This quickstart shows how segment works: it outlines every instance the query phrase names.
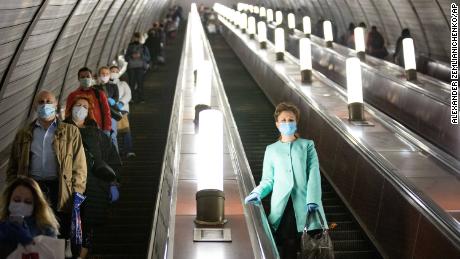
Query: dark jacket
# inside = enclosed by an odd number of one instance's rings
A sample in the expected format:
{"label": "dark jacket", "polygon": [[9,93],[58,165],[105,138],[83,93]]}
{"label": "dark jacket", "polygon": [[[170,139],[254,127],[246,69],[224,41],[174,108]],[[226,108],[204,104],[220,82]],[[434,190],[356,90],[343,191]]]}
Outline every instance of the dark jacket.
{"label": "dark jacket", "polygon": [[138,42],[131,42],[128,46],[125,56],[125,59],[128,63],[128,69],[141,68],[146,68],[148,64],[149,64],[151,59],[149,51],[147,47],[146,47],[142,44]]}
{"label": "dark jacket", "polygon": [[111,98],[118,102],[119,98],[119,94],[118,87],[117,85],[110,82],[108,82],[108,83],[96,85],[95,87],[96,89],[104,91],[105,95],[106,93],[107,98]]}
{"label": "dark jacket", "polygon": [[161,50],[161,41],[162,43],[161,34],[161,30],[158,28],[152,28],[148,33],[149,37],[147,39],[145,43],[145,46],[147,46],[152,57],[152,61],[155,61],[155,57],[156,57],[160,54]]}
{"label": "dark jacket", "polygon": [[[82,211],[82,224],[97,225],[104,223],[106,220],[110,206],[109,190],[111,183],[95,177],[93,165],[97,163],[100,160],[104,161],[119,175],[121,164],[120,158],[110,138],[105,135],[102,130],[98,129],[94,121],[88,120],[85,128],[79,128],[83,144],[87,158],[88,174],[85,194],[87,197],[83,204]],[[73,123],[71,119],[67,117],[66,122]]]}

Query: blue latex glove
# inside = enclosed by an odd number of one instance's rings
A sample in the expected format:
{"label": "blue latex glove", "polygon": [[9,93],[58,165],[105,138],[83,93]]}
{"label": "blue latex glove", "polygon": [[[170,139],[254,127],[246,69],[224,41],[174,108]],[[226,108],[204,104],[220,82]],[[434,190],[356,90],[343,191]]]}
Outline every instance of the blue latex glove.
{"label": "blue latex glove", "polygon": [[116,104],[119,110],[123,110],[124,104],[121,102],[119,102]]}
{"label": "blue latex glove", "polygon": [[109,137],[111,136],[111,131],[107,130],[102,131],[105,132],[103,133]]}
{"label": "blue latex glove", "polygon": [[108,98],[108,102],[110,106],[116,105],[114,104],[116,103],[115,100],[112,98]]}
{"label": "blue latex glove", "polygon": [[110,196],[111,202],[116,202],[119,198],[119,191],[117,185],[111,185],[110,188]]}
{"label": "blue latex glove", "polygon": [[306,205],[307,208],[307,212],[311,213],[317,211],[319,207],[316,203],[310,203]]}
{"label": "blue latex glove", "polygon": [[249,204],[260,205],[261,203],[260,195],[259,194],[255,192],[251,192],[245,199],[245,204]]}

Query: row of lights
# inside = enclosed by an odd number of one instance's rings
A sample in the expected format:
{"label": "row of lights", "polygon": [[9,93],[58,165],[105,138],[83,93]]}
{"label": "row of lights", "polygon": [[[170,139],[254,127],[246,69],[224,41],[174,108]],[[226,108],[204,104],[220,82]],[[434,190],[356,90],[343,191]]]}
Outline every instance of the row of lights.
{"label": "row of lights", "polygon": [[[267,23],[273,23],[277,26],[281,26],[283,22],[283,15],[281,11],[275,11],[275,21],[274,18],[272,9],[266,9],[263,7],[258,7],[242,3],[237,4],[237,11],[230,9],[237,13],[248,13],[257,15],[262,19],[266,19]],[[416,64],[413,38],[405,38],[403,42],[404,61],[407,80],[411,81],[416,79]],[[355,44],[355,48],[357,55],[361,60],[365,60],[365,31],[363,27],[358,27],[354,29]],[[327,20],[323,22],[323,33],[326,47],[332,48],[333,44],[333,33],[331,21]],[[302,19],[303,25],[303,32],[309,39],[311,32],[311,22],[310,17],[306,16]],[[288,24],[288,28],[291,34],[293,34],[296,26],[295,17],[294,13],[289,13],[287,17]],[[235,21],[235,19],[242,19],[243,17],[234,16],[230,15],[223,15],[231,21]],[[248,27],[250,25],[246,23]]]}

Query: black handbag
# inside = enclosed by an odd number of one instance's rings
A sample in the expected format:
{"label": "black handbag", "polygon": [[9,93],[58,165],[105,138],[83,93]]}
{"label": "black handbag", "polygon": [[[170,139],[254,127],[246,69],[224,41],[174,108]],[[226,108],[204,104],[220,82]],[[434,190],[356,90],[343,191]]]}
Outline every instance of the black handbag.
{"label": "black handbag", "polygon": [[111,117],[117,121],[120,121],[121,120],[123,116],[121,111],[114,105],[115,106],[110,106]]}
{"label": "black handbag", "polygon": [[109,166],[105,161],[101,160],[96,160],[93,167],[93,172],[96,177],[106,182],[112,182],[116,181],[116,174],[112,167]]}
{"label": "black handbag", "polygon": [[[328,231],[325,226],[323,219],[318,211],[307,214],[307,219],[301,239],[301,259],[333,259],[334,255],[333,244]],[[307,230],[309,225],[310,220],[315,216],[319,219],[322,228],[320,232],[313,235],[310,235]]]}

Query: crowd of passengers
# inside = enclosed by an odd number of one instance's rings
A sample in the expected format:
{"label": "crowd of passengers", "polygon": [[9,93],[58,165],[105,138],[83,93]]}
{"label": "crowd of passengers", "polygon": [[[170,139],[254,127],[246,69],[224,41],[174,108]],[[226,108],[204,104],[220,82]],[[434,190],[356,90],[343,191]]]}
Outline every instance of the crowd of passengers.
{"label": "crowd of passengers", "polygon": [[119,65],[105,66],[99,68],[96,73],[84,66],[77,71],[79,86],[66,97],[64,116],[58,110],[58,100],[53,92],[44,89],[36,95],[33,105],[37,118],[18,132],[12,145],[6,176],[6,185],[0,198],[0,258],[5,258],[20,246],[25,247],[34,244],[34,238],[41,235],[66,240],[66,258],[71,251],[74,258],[86,258],[91,250],[94,238],[95,229],[103,227],[106,223],[112,206],[119,198],[120,171],[122,166],[121,157],[128,159],[135,157],[129,123],[130,104],[144,103],[144,76],[149,69],[157,70],[159,65],[165,64],[164,45],[175,37],[182,15],[181,7],[173,6],[164,20],[155,22],[145,35],[135,32]]}

